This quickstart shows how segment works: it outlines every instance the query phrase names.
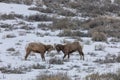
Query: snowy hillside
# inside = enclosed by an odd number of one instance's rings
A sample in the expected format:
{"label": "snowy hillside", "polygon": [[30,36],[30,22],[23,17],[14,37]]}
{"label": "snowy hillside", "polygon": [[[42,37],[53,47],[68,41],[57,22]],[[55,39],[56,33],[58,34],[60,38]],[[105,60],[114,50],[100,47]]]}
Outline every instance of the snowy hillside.
{"label": "snowy hillside", "polygon": [[[112,11],[110,10],[107,12],[102,11],[99,16],[99,11],[97,12],[92,11],[93,13],[88,14],[90,9],[85,8],[86,12],[83,10],[85,6],[77,4],[74,0],[69,0],[71,1],[69,4],[60,2],[61,3],[58,7],[58,4],[52,6],[52,4],[50,3],[45,3],[38,6],[37,3],[32,2],[32,3],[28,5],[24,4],[18,4],[11,0],[11,2],[6,2],[6,0],[0,2],[0,80],[37,80],[36,77],[40,75],[49,74],[53,75],[59,73],[64,73],[68,75],[72,80],[86,80],[85,77],[91,74],[96,73],[102,74],[107,73],[115,73],[119,70],[120,64],[120,37],[119,33],[116,33],[120,31],[119,22],[119,14],[117,14],[117,11]],[[52,50],[49,54],[45,54],[46,61],[42,61],[40,54],[34,53],[33,52],[28,56],[27,60],[23,60],[26,53],[25,49],[29,42],[40,42],[46,44],[50,44],[54,46],[56,44],[64,44],[69,42],[73,42],[75,41],[79,41],[83,47],[83,51],[85,56],[85,60],[81,60],[78,52],[74,52],[70,55],[70,59],[68,61],[67,56],[64,61],[63,58],[63,52],[57,53],[57,51],[56,50]],[[96,38],[95,39],[97,33],[94,35],[93,33],[98,32],[96,31],[104,32],[104,34],[102,34],[102,39],[100,36],[100,39]],[[117,0],[110,0],[110,5],[118,3]],[[100,11],[104,5],[100,7]],[[105,16],[104,15],[108,15],[108,18]],[[115,8],[118,5],[114,5]],[[88,2],[85,0],[87,5]],[[81,6],[83,8],[78,8]],[[109,2],[105,4],[109,4]],[[101,3],[98,4],[102,4],[102,1]],[[80,0],[75,0],[78,1]],[[65,14],[64,12],[65,9]],[[91,15],[94,14],[96,15]],[[68,19],[63,19],[66,18]],[[112,34],[115,33],[117,34]]]}

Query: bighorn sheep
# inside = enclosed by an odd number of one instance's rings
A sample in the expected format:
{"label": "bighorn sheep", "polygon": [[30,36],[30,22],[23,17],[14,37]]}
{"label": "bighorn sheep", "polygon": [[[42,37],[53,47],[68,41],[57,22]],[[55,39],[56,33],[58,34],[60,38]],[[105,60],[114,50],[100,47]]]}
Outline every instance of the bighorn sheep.
{"label": "bighorn sheep", "polygon": [[30,42],[26,48],[26,50],[25,61],[27,59],[28,55],[32,52],[40,53],[41,55],[42,60],[46,61],[45,60],[45,59],[44,55],[46,51],[49,52],[52,50],[53,50],[53,46],[51,45],[46,45],[42,43],[31,42],[31,44]]}
{"label": "bighorn sheep", "polygon": [[64,53],[63,60],[66,56],[67,54],[68,56],[68,60],[69,58],[71,53],[77,51],[78,51],[82,59],[84,60],[84,53],[83,53],[81,45],[80,46],[79,42],[74,42],[72,43],[68,43],[64,45],[60,44],[55,45],[55,47],[58,53],[61,51]]}

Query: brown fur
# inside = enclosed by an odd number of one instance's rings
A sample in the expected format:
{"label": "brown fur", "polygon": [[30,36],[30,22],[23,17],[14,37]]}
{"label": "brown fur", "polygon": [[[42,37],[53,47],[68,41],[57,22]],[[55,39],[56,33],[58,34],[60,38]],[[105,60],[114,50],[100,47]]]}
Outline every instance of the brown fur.
{"label": "brown fur", "polygon": [[51,45],[44,45],[46,44],[32,42],[31,44],[30,42],[26,48],[26,52],[25,59],[26,60],[28,56],[31,52],[40,53],[41,55],[42,60],[46,60],[45,59],[44,55],[46,51],[48,52],[52,50],[53,50],[53,46]]}
{"label": "brown fur", "polygon": [[55,47],[57,51],[58,52],[62,51],[64,53],[63,60],[66,56],[67,54],[68,56],[68,60],[69,58],[71,53],[76,52],[74,51],[78,51],[81,57],[81,59],[82,57],[84,61],[84,54],[82,50],[82,48],[79,43],[80,42],[72,42],[74,43],[69,43],[64,45],[60,44],[57,44]]}

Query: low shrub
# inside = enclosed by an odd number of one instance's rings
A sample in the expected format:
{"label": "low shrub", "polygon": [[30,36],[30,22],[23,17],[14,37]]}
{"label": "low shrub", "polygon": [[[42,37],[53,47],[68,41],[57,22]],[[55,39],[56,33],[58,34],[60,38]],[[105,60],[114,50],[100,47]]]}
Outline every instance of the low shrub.
{"label": "low shrub", "polygon": [[58,36],[67,36],[75,38],[76,37],[88,37],[88,34],[78,31],[77,30],[73,31],[69,29],[64,29],[63,31],[58,34]]}
{"label": "low shrub", "polygon": [[72,32],[73,33],[70,29],[66,29],[64,30],[62,31],[64,32],[59,33],[58,36],[72,36]]}
{"label": "low shrub", "polygon": [[15,48],[8,48],[7,51],[15,51]]}
{"label": "low shrub", "polygon": [[34,30],[36,28],[28,25],[24,25],[20,27],[20,29],[29,30]]}
{"label": "low shrub", "polygon": [[26,34],[26,32],[24,31],[20,31],[18,32],[19,36],[25,36]]}
{"label": "low shrub", "polygon": [[3,28],[11,28],[12,26],[13,25],[5,24],[1,24],[0,27]]}
{"label": "low shrub", "polygon": [[101,64],[112,63],[117,63],[115,62],[120,63],[120,54],[117,55],[119,56],[108,54],[107,54],[105,58],[106,59],[98,59],[93,62],[97,62]]}
{"label": "low shrub", "polygon": [[117,58],[116,56],[116,61],[120,63],[120,54],[118,54]]}
{"label": "low shrub", "polygon": [[53,11],[52,9],[47,7],[46,9],[42,8],[40,11],[40,12],[47,13],[53,13],[54,9]]}
{"label": "low shrub", "polygon": [[17,68],[12,68],[10,64],[9,66],[5,67],[1,67],[0,70],[2,73],[13,74],[23,74],[23,73],[31,71],[31,68],[28,67],[28,68],[24,66],[21,66]]}
{"label": "low shrub", "polygon": [[107,41],[107,37],[105,33],[101,32],[96,32],[92,33],[92,40],[95,41]]}
{"label": "low shrub", "polygon": [[68,10],[61,9],[58,13],[59,15],[66,16],[76,16],[76,14]]}
{"label": "low shrub", "polygon": [[72,2],[69,2],[69,6],[72,8],[77,9],[77,8],[82,6],[81,5],[79,2],[74,2],[76,1]]}
{"label": "low shrub", "polygon": [[75,30],[77,27],[76,23],[71,20],[67,18],[62,18],[64,19],[55,19],[53,20],[53,24],[52,28],[54,29],[58,29],[62,30],[67,29]]}
{"label": "low shrub", "polygon": [[0,14],[0,19],[4,20],[9,19],[15,19],[14,15],[12,14],[2,14],[1,16]]}
{"label": "low shrub", "polygon": [[31,66],[33,67],[31,68],[36,69],[45,69],[47,67],[45,65],[41,65],[38,63]]}
{"label": "low shrub", "polygon": [[39,32],[36,32],[36,35],[39,37],[44,37],[45,35]]}
{"label": "low shrub", "polygon": [[102,16],[98,17],[95,17],[97,18],[87,20],[81,23],[81,27],[84,29],[88,30],[88,31],[91,37],[92,33],[97,32],[101,32],[105,33],[108,37],[113,37],[120,38],[120,34],[119,36],[120,32],[120,26],[119,28],[120,24],[120,22],[119,24],[120,20],[115,18],[116,17],[106,16]]}
{"label": "low shrub", "polygon": [[17,36],[14,34],[7,34],[6,33],[5,38],[15,38]]}
{"label": "low shrub", "polygon": [[12,14],[4,14],[0,15],[0,19],[3,20],[12,19],[19,18],[23,19],[25,17],[23,15],[11,13]]}
{"label": "low shrub", "polygon": [[26,19],[29,21],[52,21],[52,18],[47,16],[48,15],[41,15],[38,14],[34,15],[26,16]]}
{"label": "low shrub", "polygon": [[56,57],[54,56],[58,53],[51,53],[49,54],[48,55],[48,56],[52,57]]}
{"label": "low shrub", "polygon": [[45,74],[41,74],[43,75],[40,74],[39,76],[37,76],[36,80],[72,80],[67,74],[63,73],[59,73],[55,74],[49,75]]}
{"label": "low shrub", "polygon": [[114,73],[106,73],[104,74],[94,73],[90,75],[86,76],[85,80],[120,80],[120,71],[118,69],[118,72]]}
{"label": "low shrub", "polygon": [[97,44],[99,45],[95,45],[95,51],[104,51],[105,50],[105,46],[101,44]]}
{"label": "low shrub", "polygon": [[120,42],[120,38],[113,38],[109,40],[111,41],[109,42]]}
{"label": "low shrub", "polygon": [[41,23],[43,24],[38,24],[37,28],[40,29],[45,30],[45,31],[49,29],[51,29],[51,24],[45,24]]}
{"label": "low shrub", "polygon": [[51,58],[49,61],[49,64],[63,64],[63,60],[55,58]]}
{"label": "low shrub", "polygon": [[33,10],[45,13],[53,13],[53,10],[52,9],[47,7],[48,8],[44,8],[34,7],[30,7],[29,10]]}

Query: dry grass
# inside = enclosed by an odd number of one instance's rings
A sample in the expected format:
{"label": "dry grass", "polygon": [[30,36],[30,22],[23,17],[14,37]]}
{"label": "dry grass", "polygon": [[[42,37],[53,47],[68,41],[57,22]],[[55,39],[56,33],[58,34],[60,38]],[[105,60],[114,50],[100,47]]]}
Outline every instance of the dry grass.
{"label": "dry grass", "polygon": [[23,19],[25,17],[23,15],[11,13],[9,14],[1,14],[0,16],[0,20],[5,20],[10,19],[11,20],[12,19],[19,18]]}
{"label": "dry grass", "polygon": [[59,37],[64,36],[68,36],[73,38],[78,37],[86,37],[87,35],[87,34],[76,30],[74,31],[70,29],[64,29],[63,31],[58,34],[58,36],[61,36]]}
{"label": "dry grass", "polygon": [[7,51],[15,51],[15,48],[8,48]]}
{"label": "dry grass", "polygon": [[102,74],[96,73],[86,76],[86,79],[84,80],[120,80],[120,71],[118,69],[118,72],[114,73],[110,73]]}
{"label": "dry grass", "polygon": [[63,60],[62,60],[58,58],[52,58],[49,60],[49,64],[64,64]]}
{"label": "dry grass", "polygon": [[31,15],[26,17],[26,20],[31,21],[52,21],[52,18],[47,16],[48,15],[44,15],[34,14],[36,15]]}
{"label": "dry grass", "polygon": [[116,56],[116,61],[120,63],[120,54],[118,54],[117,58]]}
{"label": "dry grass", "polygon": [[31,26],[30,26],[27,24],[23,25],[19,28],[21,29],[28,30],[34,30],[36,28]]}
{"label": "dry grass", "polygon": [[119,22],[120,20],[115,17],[105,16],[99,16],[101,17],[97,17],[93,19],[88,20],[83,22],[81,26],[83,26],[81,27],[87,30],[88,30],[90,36],[93,34],[91,33],[97,32],[101,32],[105,33],[108,37],[115,37],[120,38],[120,34],[119,36],[120,32],[119,34],[120,30],[120,26],[119,28],[120,24]]}
{"label": "dry grass", "polygon": [[75,22],[68,18],[64,18],[62,19],[55,19],[53,20],[53,24],[52,28],[54,29],[58,29],[62,30],[66,29],[70,29],[74,30],[77,29],[77,26]]}
{"label": "dry grass", "polygon": [[76,16],[76,14],[71,11],[62,9],[59,9],[61,10],[57,13],[60,15],[65,16]]}
{"label": "dry grass", "polygon": [[48,31],[46,30],[51,29],[51,24],[45,24],[41,23],[43,24],[38,24],[37,28],[40,29],[45,30],[43,31]]}
{"label": "dry grass", "polygon": [[4,38],[15,38],[17,36],[14,34],[8,34],[4,35]]}
{"label": "dry grass", "polygon": [[[64,7],[68,7],[76,9],[79,12],[77,13],[82,13],[82,16],[96,17],[100,15],[111,15],[111,13],[118,14],[119,14],[120,9],[120,5],[118,4],[120,4],[119,0],[115,0],[115,4],[111,4],[111,0],[106,0],[108,1],[104,0],[105,1],[101,0],[103,1],[99,0],[75,0],[74,2],[70,0],[21,0],[23,1],[19,0],[1,0],[1,2],[12,3],[22,4],[31,5],[33,4],[37,6],[37,7],[41,7],[44,3],[48,8],[46,9],[30,8],[36,10],[37,10],[41,12],[48,13],[55,13],[66,16],[74,16],[78,14],[76,13],[74,13],[68,10],[66,11],[62,8]],[[62,7],[61,5],[62,3]],[[116,5],[117,4],[119,5]]]}
{"label": "dry grass", "polygon": [[59,32],[58,36],[72,36],[72,32],[73,33],[70,29],[67,29],[63,30],[60,34]]}
{"label": "dry grass", "polygon": [[96,45],[95,46],[95,51],[104,51],[106,47],[104,45],[100,44]]}
{"label": "dry grass", "polygon": [[36,69],[46,69],[46,66],[45,65],[41,65],[38,63],[31,66],[33,67],[31,68]]}
{"label": "dry grass", "polygon": [[0,67],[0,69],[1,73],[14,74],[23,74],[23,73],[31,71],[31,68],[29,67],[21,66],[16,68],[12,68],[12,67],[13,66],[9,65],[6,67]]}
{"label": "dry grass", "polygon": [[13,26],[12,28],[12,25],[8,24],[0,24],[0,28],[8,29],[12,30]]}
{"label": "dry grass", "polygon": [[78,0],[78,2],[73,1],[75,2],[69,2],[69,4],[68,5],[72,8],[77,9],[75,8],[81,7],[81,5]]}
{"label": "dry grass", "polygon": [[120,4],[120,1],[119,0],[115,0],[115,3]]}
{"label": "dry grass", "polygon": [[120,38],[113,38],[109,40],[111,41],[109,42],[120,42]]}
{"label": "dry grass", "polygon": [[54,10],[50,8],[47,7],[47,8],[33,7],[30,7],[29,10],[33,10],[45,13],[53,13]]}
{"label": "dry grass", "polygon": [[37,76],[36,80],[72,80],[67,74],[63,73],[56,73],[58,74],[47,75],[45,74],[41,75],[41,74],[38,76]]}
{"label": "dry grass", "polygon": [[93,62],[96,62],[101,64],[112,63],[117,63],[115,62],[120,63],[120,54],[116,55],[118,56],[115,55],[107,54],[105,58],[106,59],[98,59]]}
{"label": "dry grass", "polygon": [[101,32],[96,32],[92,33],[92,40],[95,41],[107,41],[107,37],[105,33]]}

